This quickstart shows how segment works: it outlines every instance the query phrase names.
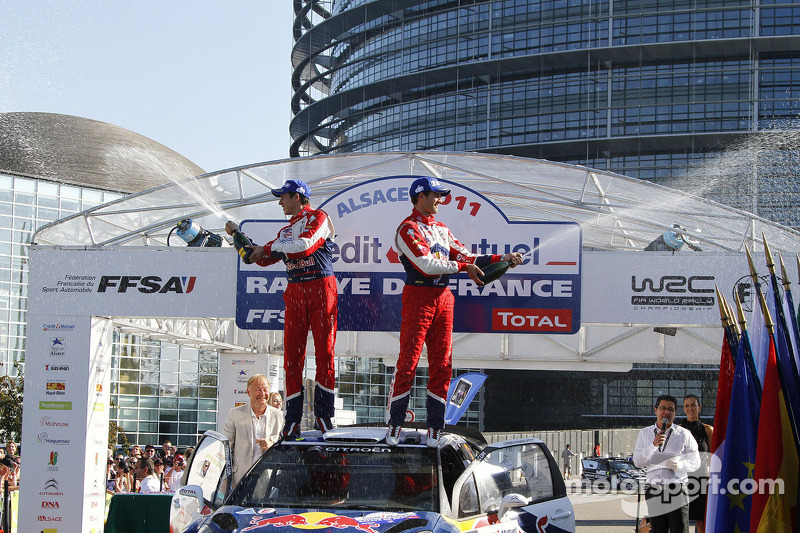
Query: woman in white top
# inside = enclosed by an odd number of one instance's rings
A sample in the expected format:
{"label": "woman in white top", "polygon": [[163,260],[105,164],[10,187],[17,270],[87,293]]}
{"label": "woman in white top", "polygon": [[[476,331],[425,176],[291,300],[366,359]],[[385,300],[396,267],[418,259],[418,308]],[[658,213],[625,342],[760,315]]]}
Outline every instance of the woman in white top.
{"label": "woman in white top", "polygon": [[183,475],[185,463],[184,459],[182,455],[175,455],[173,462],[173,466],[164,474],[165,489],[175,492],[183,485],[181,480]]}

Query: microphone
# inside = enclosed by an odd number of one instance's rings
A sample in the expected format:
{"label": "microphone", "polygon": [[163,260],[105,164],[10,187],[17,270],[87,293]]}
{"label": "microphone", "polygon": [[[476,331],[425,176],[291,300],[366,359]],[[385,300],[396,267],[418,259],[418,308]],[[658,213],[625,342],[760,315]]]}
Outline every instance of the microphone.
{"label": "microphone", "polygon": [[[667,417],[663,417],[661,421],[662,424],[660,434],[661,435],[665,434],[667,430],[667,427],[669,423],[669,419]],[[658,447],[659,452],[662,451],[662,450],[664,443]]]}

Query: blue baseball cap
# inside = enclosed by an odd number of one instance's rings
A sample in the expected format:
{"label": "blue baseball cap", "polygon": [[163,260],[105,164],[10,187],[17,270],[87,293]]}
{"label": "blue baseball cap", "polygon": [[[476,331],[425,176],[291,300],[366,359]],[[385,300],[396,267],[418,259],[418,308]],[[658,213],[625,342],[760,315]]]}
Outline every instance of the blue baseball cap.
{"label": "blue baseball cap", "polygon": [[288,192],[301,194],[307,198],[311,196],[311,191],[309,186],[302,180],[286,180],[280,189],[271,189],[272,194],[277,197],[279,197],[283,194]]}
{"label": "blue baseball cap", "polygon": [[446,196],[450,194],[450,189],[441,186],[437,179],[430,177],[420,177],[413,182],[409,190],[409,195],[412,196],[427,191],[439,193],[443,196]]}

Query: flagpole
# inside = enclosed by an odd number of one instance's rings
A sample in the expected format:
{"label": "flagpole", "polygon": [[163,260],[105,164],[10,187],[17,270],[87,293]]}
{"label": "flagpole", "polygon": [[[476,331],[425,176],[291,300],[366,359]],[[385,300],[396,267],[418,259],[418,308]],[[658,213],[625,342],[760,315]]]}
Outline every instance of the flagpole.
{"label": "flagpole", "polygon": [[[749,249],[745,247],[745,250],[749,266],[751,279],[758,298],[761,300],[763,297],[760,286],[760,282]],[[749,357],[744,358],[751,370],[752,374],[757,377],[759,376],[753,355],[751,350]],[[756,379],[755,387],[759,398],[762,396],[762,389],[760,381]],[[761,309],[765,309],[765,305],[763,305]],[[766,316],[765,318],[765,326],[766,324]]]}
{"label": "flagpole", "polygon": [[[792,328],[791,330],[794,334],[795,343],[792,343],[795,350],[799,349],[798,348],[797,342],[800,342],[800,330],[798,326],[797,318],[790,286],[791,285],[781,253],[779,253],[779,262],[781,267],[782,281],[785,297],[786,297],[789,310],[789,317],[786,318],[791,324],[786,326]],[[795,371],[798,371],[797,363],[799,354],[795,351],[793,360]],[[800,372],[798,372],[798,376],[800,376]]]}
{"label": "flagpole", "polygon": [[738,343],[737,335],[734,331],[735,326],[730,314],[728,305],[724,297],[717,286],[715,284],[715,289],[720,315],[721,322],[723,327],[725,338],[731,354],[735,354],[737,349]]}
{"label": "flagpole", "polygon": [[[790,424],[796,447],[800,448],[800,429],[798,425],[800,402],[800,396],[798,392],[797,367],[795,363],[793,349],[789,338],[781,300],[779,292],[774,260],[765,236],[762,232],[765,253],[769,270],[778,323],[774,324],[770,334],[775,344],[778,372],[778,376],[787,406]],[[786,347],[786,352],[779,348],[779,344],[775,339],[775,328],[783,331],[782,339]],[[766,311],[766,302],[764,298],[763,305]]]}

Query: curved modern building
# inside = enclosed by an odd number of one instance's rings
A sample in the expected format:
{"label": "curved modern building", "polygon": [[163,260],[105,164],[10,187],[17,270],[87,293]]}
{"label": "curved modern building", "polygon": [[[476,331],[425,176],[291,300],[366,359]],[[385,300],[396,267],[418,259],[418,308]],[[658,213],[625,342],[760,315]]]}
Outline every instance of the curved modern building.
{"label": "curved modern building", "polygon": [[410,0],[403,2],[376,0],[295,0],[295,37],[290,155],[397,150],[466,150],[516,155],[579,164],[650,180],[706,196],[794,227],[800,225],[793,161],[797,161],[795,122],[800,106],[800,2],[721,0],[624,1],[520,0]]}

